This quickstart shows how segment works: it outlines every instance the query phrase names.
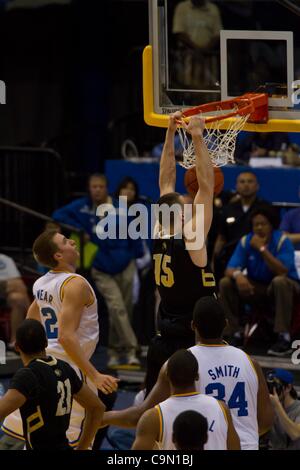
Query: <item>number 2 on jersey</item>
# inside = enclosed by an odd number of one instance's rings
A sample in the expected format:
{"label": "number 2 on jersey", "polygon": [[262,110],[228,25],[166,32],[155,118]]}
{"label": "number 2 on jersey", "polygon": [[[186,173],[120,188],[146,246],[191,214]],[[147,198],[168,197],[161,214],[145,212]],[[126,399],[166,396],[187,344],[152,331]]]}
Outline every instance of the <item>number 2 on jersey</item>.
{"label": "number 2 on jersey", "polygon": [[55,339],[58,337],[58,333],[57,318],[55,311],[51,308],[49,307],[45,307],[41,309],[41,312],[44,318],[47,337],[49,339]]}
{"label": "number 2 on jersey", "polygon": [[[245,397],[245,382],[237,382],[237,383],[227,403],[229,408],[231,409],[238,408],[238,417],[244,416],[248,416],[248,403]],[[205,389],[205,394],[212,395],[215,390],[218,394],[213,397],[219,400],[224,401],[225,395],[225,386],[220,383],[212,383],[207,385]]]}

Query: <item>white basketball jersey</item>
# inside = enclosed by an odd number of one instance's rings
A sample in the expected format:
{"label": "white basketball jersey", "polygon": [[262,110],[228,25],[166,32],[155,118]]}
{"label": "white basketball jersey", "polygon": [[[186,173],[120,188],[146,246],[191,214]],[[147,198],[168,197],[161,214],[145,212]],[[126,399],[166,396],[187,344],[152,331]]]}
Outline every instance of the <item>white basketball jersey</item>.
{"label": "white basketball jersey", "polygon": [[94,301],[89,305],[84,307],[77,332],[78,341],[85,354],[86,358],[90,359],[96,347],[99,337],[99,327],[97,305],[97,301],[93,290],[89,283],[80,275],[71,273],[50,271],[35,282],[33,288],[33,293],[40,310],[41,318],[45,328],[48,340],[47,354],[52,355],[69,363],[72,361],[66,354],[63,348],[58,341],[58,320],[62,307],[63,288],[73,279],[80,276],[89,286],[94,297]]}
{"label": "white basketball jersey", "polygon": [[257,450],[259,437],[258,433],[257,408],[258,378],[252,362],[248,355],[241,350],[226,344],[222,345],[197,345],[189,349],[197,359],[199,367],[199,374],[200,380],[196,383],[196,387],[199,392],[207,395],[211,395],[219,400],[223,400],[229,408],[232,416],[234,426],[240,439],[241,449],[246,450]]}
{"label": "white basketball jersey", "polygon": [[159,445],[162,450],[176,450],[172,441],[173,427],[174,420],[182,412],[190,410],[197,411],[207,418],[208,424],[208,440],[204,447],[205,450],[227,450],[227,434],[228,428],[227,419],[221,406],[217,400],[211,397],[194,392],[186,394],[173,395],[163,402],[156,406],[160,419],[160,432]]}

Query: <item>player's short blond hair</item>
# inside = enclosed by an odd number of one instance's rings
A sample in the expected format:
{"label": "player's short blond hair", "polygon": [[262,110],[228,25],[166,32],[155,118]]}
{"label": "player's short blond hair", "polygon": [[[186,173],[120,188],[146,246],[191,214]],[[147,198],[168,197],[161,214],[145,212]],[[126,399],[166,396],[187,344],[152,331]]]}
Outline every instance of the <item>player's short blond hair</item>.
{"label": "player's short blond hair", "polygon": [[34,242],[33,247],[33,253],[34,257],[38,263],[46,267],[50,268],[54,268],[57,266],[57,262],[54,257],[54,254],[59,251],[57,244],[53,240],[54,236],[59,232],[56,230],[47,230],[40,234]]}

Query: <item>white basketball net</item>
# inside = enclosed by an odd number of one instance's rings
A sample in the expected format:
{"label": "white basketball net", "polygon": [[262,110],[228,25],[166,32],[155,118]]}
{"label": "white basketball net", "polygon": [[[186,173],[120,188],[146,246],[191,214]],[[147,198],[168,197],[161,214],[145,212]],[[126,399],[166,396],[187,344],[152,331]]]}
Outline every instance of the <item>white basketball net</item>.
{"label": "white basketball net", "polygon": [[[233,119],[231,119],[227,129],[222,131],[220,128],[222,121],[218,121],[212,122],[210,128],[206,128],[203,134],[205,142],[209,152],[213,165],[219,167],[226,165],[228,163],[234,163],[234,154],[236,143],[236,139],[238,134],[243,128],[250,115],[238,115]],[[183,150],[183,161],[177,162],[182,166],[187,169],[195,166],[195,159],[194,146],[191,137],[183,127],[177,127],[177,130]]]}

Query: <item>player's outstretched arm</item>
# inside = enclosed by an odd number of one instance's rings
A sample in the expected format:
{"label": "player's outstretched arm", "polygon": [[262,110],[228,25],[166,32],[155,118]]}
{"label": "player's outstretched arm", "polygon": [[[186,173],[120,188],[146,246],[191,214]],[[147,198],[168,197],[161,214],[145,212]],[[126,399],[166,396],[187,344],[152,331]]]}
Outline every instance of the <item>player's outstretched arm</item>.
{"label": "player's outstretched arm", "polygon": [[[198,266],[203,267],[207,264],[206,239],[211,226],[213,214],[214,177],[213,165],[212,164],[207,147],[204,140],[203,135],[205,120],[197,116],[192,116],[188,124],[183,124],[192,137],[193,143],[194,145],[196,172],[199,188],[194,199],[193,217],[189,223],[192,226],[186,225],[185,228],[185,233],[186,239],[188,234],[187,230],[188,228],[190,233],[199,234],[202,230],[203,237],[201,246],[191,250],[189,248],[189,252],[193,262]],[[197,216],[197,205],[202,204],[204,208],[204,220],[203,220]]]}
{"label": "player's outstretched arm", "polygon": [[223,402],[219,401],[219,403],[223,410],[228,425],[227,436],[227,450],[240,450],[240,440],[238,435],[233,424],[232,417],[229,409],[227,405]]}
{"label": "player's outstretched arm", "polygon": [[94,438],[97,431],[101,425],[103,416],[105,409],[104,405],[95,393],[94,394],[87,385],[83,384],[79,392],[74,395],[74,399],[86,410],[83,431],[81,435],[77,450],[87,450],[91,444]]}
{"label": "player's outstretched arm", "polygon": [[144,413],[140,419],[137,427],[135,440],[132,446],[132,450],[152,450],[159,439],[160,427],[159,415],[156,409],[152,408]]}
{"label": "player's outstretched arm", "polygon": [[88,285],[83,279],[76,277],[68,282],[64,289],[61,314],[59,315],[58,326],[59,335],[58,339],[67,354],[82,372],[89,377],[92,382],[96,385],[99,390],[106,394],[111,393],[117,389],[117,385],[118,379],[111,376],[99,373],[86,357],[79,343],[76,332],[79,326],[83,308],[90,303],[92,294]]}
{"label": "player's outstretched arm", "polygon": [[176,175],[176,167],[175,154],[174,141],[176,129],[177,125],[176,120],[181,119],[181,115],[180,111],[170,115],[169,118],[169,125],[167,130],[164,144],[160,162],[159,182],[160,192],[160,196],[170,193],[175,191]]}
{"label": "player's outstretched arm", "polygon": [[168,398],[170,395],[170,387],[169,382],[167,378],[166,371],[166,362],[162,367],[157,381],[155,385],[149,394],[141,404],[137,406],[133,406],[129,408],[123,410],[117,411],[110,411],[104,413],[103,424],[108,425],[113,425],[118,426],[124,428],[135,428],[140,418],[144,412],[154,407],[154,406]]}
{"label": "player's outstretched arm", "polygon": [[263,435],[272,427],[274,418],[274,411],[271,403],[268,389],[265,377],[259,364],[255,360],[251,358],[251,359],[256,371],[258,379],[258,384],[257,407],[257,417],[258,423],[259,435]]}

